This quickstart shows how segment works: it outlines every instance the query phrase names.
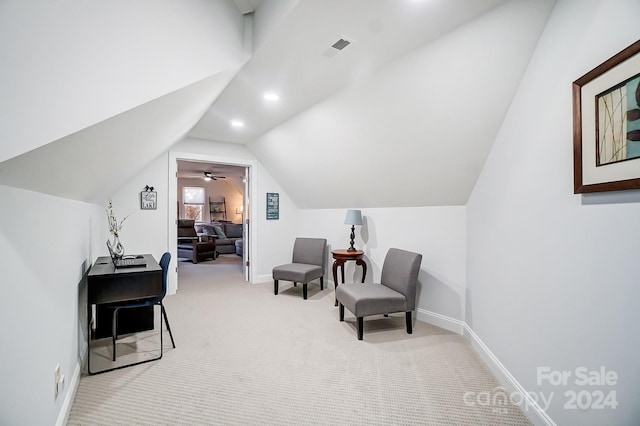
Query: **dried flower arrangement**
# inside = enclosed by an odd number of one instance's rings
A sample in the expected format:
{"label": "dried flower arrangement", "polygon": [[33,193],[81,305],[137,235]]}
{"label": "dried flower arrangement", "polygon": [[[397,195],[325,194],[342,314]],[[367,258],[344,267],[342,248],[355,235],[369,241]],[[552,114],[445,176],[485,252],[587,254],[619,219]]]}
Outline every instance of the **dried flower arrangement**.
{"label": "dried flower arrangement", "polygon": [[109,197],[108,201],[108,205],[106,211],[107,212],[108,224],[110,233],[116,237],[119,237],[119,232],[121,231],[123,223],[127,218],[127,216],[118,223],[117,219],[116,219],[112,204],[112,201]]}

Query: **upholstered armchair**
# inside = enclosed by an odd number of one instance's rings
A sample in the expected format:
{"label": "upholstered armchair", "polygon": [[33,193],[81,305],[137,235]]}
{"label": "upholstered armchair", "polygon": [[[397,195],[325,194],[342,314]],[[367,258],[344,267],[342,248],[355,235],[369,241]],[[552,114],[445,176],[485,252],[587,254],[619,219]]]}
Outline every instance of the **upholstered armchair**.
{"label": "upholstered armchair", "polygon": [[382,269],[380,283],[354,283],[338,285],[335,292],[339,307],[339,320],[344,322],[344,311],[345,307],[357,317],[358,340],[363,340],[364,317],[373,315],[400,312],[405,312],[407,333],[412,335],[412,317],[411,312],[415,310],[416,300],[417,280],[423,255],[395,248],[390,248],[387,253]]}
{"label": "upholstered armchair", "polygon": [[[195,221],[190,219],[179,219],[177,228],[178,242],[178,257],[190,259],[194,264],[200,261],[210,258],[215,260],[217,256],[215,238],[208,236],[199,237],[195,229]],[[200,238],[205,238],[207,241],[200,241]]]}
{"label": "upholstered armchair", "polygon": [[274,295],[278,294],[280,280],[292,281],[295,287],[299,281],[303,285],[303,299],[307,300],[307,283],[319,278],[321,292],[323,289],[323,278],[326,267],[326,239],[314,238],[299,238],[295,240],[292,259],[292,263],[277,266],[273,268],[272,274],[274,282]]}

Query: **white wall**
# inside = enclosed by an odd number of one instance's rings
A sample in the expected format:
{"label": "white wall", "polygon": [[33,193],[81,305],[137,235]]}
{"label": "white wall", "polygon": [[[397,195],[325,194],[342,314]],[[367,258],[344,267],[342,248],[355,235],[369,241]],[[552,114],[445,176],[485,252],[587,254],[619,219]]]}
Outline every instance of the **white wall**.
{"label": "white wall", "polygon": [[[0,185],[0,262],[2,293],[0,300],[0,335],[2,339],[0,346],[0,376],[4,380],[0,401],[0,424],[54,425],[64,404],[70,404],[73,378],[79,379],[80,369],[79,359],[84,352],[86,341],[86,285],[82,277],[95,258],[98,246],[107,233],[100,230],[103,212],[100,206],[73,201]],[[58,397],[54,399],[54,369],[59,363],[66,385]]]}
{"label": "white wall", "polygon": [[[125,249],[125,254],[151,253],[158,262],[163,253],[168,250],[167,230],[169,226],[168,211],[169,207],[168,194],[168,154],[164,153],[130,180],[111,196],[114,211],[118,220],[127,217],[119,237]],[[147,186],[153,186],[157,194],[157,210],[141,210],[140,205],[140,193]],[[106,244],[102,244],[104,250],[103,254],[107,254]],[[106,217],[102,225],[107,229]],[[175,259],[171,259],[171,266],[175,265]],[[106,198],[103,203],[106,207]]]}
{"label": "white wall", "polygon": [[[640,384],[639,344],[637,326],[640,321],[639,299],[640,254],[640,194],[627,192],[624,203],[621,196],[594,197],[573,195],[571,82],[640,38],[640,3],[636,0],[559,0],[501,129],[485,167],[468,204],[468,295],[467,322],[496,356],[528,391],[554,394],[548,414],[559,425],[595,424],[637,425],[640,419],[637,391]],[[616,409],[578,410],[562,408],[568,399],[564,391],[615,391],[619,405]],[[575,386],[575,369],[582,366],[595,371],[602,366],[617,373],[619,380],[616,386]],[[573,375],[566,386],[537,385],[537,367],[571,371]]]}
{"label": "white wall", "polygon": [[[389,248],[393,247],[421,253],[423,257],[419,278],[418,301],[418,314],[432,312],[459,320],[464,320],[466,241],[465,206],[451,207],[383,208],[372,208],[362,209],[363,226],[356,226],[355,248],[364,250],[367,267],[366,282],[379,282],[384,258]],[[350,226],[344,224],[346,209],[300,210],[297,236],[328,238],[329,250],[345,248],[349,246]],[[345,267],[345,282],[360,282],[362,278],[361,268],[353,262],[346,262]],[[332,283],[332,258],[329,253],[327,276]]]}
{"label": "white wall", "polygon": [[[259,178],[258,187],[258,194],[254,196],[253,201],[255,209],[253,219],[257,225],[259,240],[254,248],[257,252],[258,258],[257,273],[253,281],[258,282],[272,281],[272,270],[274,266],[291,262],[291,255],[300,217],[299,210],[288,195],[262,164],[258,163]],[[279,220],[266,220],[267,193],[279,193]]]}

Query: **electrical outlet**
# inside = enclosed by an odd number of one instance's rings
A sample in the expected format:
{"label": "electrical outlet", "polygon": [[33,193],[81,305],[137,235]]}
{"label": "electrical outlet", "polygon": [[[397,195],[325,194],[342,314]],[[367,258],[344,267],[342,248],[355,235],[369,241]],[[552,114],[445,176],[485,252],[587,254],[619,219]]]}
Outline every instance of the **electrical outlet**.
{"label": "electrical outlet", "polygon": [[54,372],[54,397],[57,398],[59,389],[60,377],[60,365],[58,364],[55,369]]}

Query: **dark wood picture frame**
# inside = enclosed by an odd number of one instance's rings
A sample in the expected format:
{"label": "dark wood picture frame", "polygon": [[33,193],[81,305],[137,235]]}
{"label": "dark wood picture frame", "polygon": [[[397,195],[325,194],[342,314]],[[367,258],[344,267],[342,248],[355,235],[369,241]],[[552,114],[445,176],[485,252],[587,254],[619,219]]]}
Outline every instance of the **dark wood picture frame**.
{"label": "dark wood picture frame", "polygon": [[[597,127],[596,114],[592,114],[596,107],[596,96],[630,78],[640,73],[640,39],[573,82],[572,88],[573,108],[573,140],[574,162],[574,194],[635,189],[640,189],[640,158],[636,158],[617,163],[612,166],[608,164],[597,168],[595,162],[589,161],[591,157],[595,159],[597,148],[595,140]],[[607,173],[599,173],[604,167],[608,167]]]}

